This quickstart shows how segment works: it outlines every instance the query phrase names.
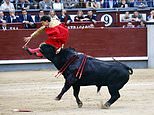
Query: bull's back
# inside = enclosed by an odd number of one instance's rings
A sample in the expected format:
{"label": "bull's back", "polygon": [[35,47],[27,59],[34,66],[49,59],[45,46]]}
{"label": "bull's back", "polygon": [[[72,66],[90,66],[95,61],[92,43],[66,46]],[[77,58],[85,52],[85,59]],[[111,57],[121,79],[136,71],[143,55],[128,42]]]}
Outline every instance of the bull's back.
{"label": "bull's back", "polygon": [[80,85],[103,85],[105,86],[111,84],[121,83],[125,84],[129,79],[129,73],[127,69],[123,66],[120,64],[116,62],[106,62],[99,60],[98,60],[94,58],[89,58],[86,63],[84,71],[80,81]]}
{"label": "bull's back", "polygon": [[89,58],[89,56],[85,65],[84,70],[82,74],[81,80],[79,80],[81,86],[82,85],[96,85],[100,84],[105,85],[106,81],[106,77],[108,73],[108,71],[110,67],[109,65],[103,64],[101,60],[98,60],[94,58]]}

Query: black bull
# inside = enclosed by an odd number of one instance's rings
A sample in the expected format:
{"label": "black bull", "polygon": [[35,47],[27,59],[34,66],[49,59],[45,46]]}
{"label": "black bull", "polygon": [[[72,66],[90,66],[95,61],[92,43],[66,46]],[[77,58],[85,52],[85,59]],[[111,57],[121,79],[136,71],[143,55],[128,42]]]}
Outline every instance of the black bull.
{"label": "black bull", "polygon": [[78,59],[68,66],[66,70],[62,73],[65,79],[65,83],[60,93],[56,98],[56,100],[60,100],[65,92],[72,86],[73,88],[73,93],[76,99],[76,101],[78,105],[78,107],[82,107],[83,104],[82,103],[78,96],[80,91],[80,86],[96,85],[98,89],[96,90],[99,91],[101,87],[102,86],[107,86],[111,97],[104,105],[102,103],[102,107],[108,108],[109,107],[120,97],[119,90],[127,83],[129,79],[129,75],[133,73],[133,70],[129,67],[121,63],[116,61],[112,62],[107,62],[95,59],[96,58],[91,57],[87,57],[87,59],[82,75],[81,79],[80,80],[77,76],[76,78],[76,73],[83,59],[84,55],[82,54],[77,53],[74,49],[70,48],[67,48],[62,50],[57,54],[55,54],[55,49],[51,46],[44,44],[40,47],[41,49],[41,51],[46,58],[51,61],[52,61],[55,66],[59,71],[68,59],[69,60],[72,56],[77,55]]}

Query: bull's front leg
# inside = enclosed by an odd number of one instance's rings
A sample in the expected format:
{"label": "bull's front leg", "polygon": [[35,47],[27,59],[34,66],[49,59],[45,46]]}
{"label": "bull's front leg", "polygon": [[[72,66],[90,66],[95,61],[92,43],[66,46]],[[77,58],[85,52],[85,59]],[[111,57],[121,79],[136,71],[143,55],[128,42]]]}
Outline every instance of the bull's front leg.
{"label": "bull's front leg", "polygon": [[60,93],[55,99],[56,100],[60,100],[64,94],[64,93],[68,91],[71,86],[72,85],[67,82],[66,81]]}
{"label": "bull's front leg", "polygon": [[80,108],[84,105],[83,104],[79,98],[79,95],[78,97],[80,90],[80,86],[76,85],[74,85],[73,88],[73,93],[76,99],[76,101],[78,105],[79,109]]}

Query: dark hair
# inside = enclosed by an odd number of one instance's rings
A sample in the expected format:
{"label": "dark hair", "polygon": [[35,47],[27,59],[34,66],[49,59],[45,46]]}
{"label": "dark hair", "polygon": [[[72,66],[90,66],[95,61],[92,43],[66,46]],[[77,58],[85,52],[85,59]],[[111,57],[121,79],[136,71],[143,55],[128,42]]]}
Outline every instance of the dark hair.
{"label": "dark hair", "polygon": [[42,9],[40,9],[39,12],[43,11],[44,13],[44,10]]}
{"label": "dark hair", "polygon": [[42,16],[40,20],[41,21],[46,21],[50,22],[51,20],[51,18],[47,15],[43,16]]}
{"label": "dark hair", "polygon": [[23,11],[27,11],[28,10],[24,8],[20,9]]}

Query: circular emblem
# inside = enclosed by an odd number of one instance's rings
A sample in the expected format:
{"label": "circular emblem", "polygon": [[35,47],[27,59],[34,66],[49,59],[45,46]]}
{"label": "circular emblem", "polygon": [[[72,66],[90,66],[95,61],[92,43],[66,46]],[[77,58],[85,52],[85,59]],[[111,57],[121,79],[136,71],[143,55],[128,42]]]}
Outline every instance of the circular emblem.
{"label": "circular emblem", "polygon": [[108,14],[104,14],[101,18],[101,21],[105,23],[105,26],[110,26],[112,24],[113,20],[112,16]]}

